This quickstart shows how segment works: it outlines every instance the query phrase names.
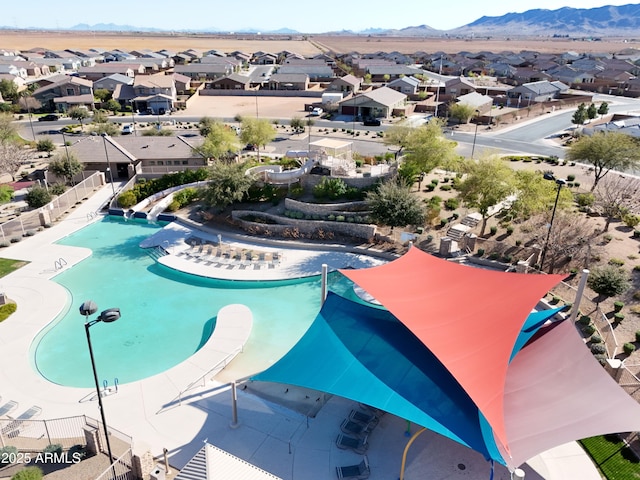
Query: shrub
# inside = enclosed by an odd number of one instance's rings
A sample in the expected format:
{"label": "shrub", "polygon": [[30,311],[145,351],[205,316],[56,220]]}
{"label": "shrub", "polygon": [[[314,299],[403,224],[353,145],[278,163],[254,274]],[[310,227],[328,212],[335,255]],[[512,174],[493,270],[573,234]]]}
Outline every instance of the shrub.
{"label": "shrub", "polygon": [[568,182],[572,182],[575,181],[576,176],[572,174],[568,174],[570,175],[567,175],[567,180]]}
{"label": "shrub", "polygon": [[608,263],[611,265],[620,267],[624,265],[625,261],[621,259],[613,258],[611,258]]}
{"label": "shrub", "polygon": [[63,453],[63,448],[61,444],[49,444],[48,446],[43,449],[43,453],[55,453],[59,455]]}
{"label": "shrub", "polygon": [[620,312],[624,306],[624,302],[620,301],[616,301],[615,303],[614,301],[614,312]]}
{"label": "shrub", "polygon": [[578,188],[581,185],[580,182],[573,182],[574,187]]}
{"label": "shrub", "polygon": [[459,200],[456,198],[449,198],[451,199],[447,199],[444,203],[444,206],[446,210],[454,210],[458,208],[459,206]]}
{"label": "shrub", "polygon": [[63,184],[60,183],[56,183],[49,187],[49,190],[51,194],[57,196],[61,195],[66,191],[67,187]]}
{"label": "shrub", "polygon": [[448,221],[448,219],[446,218],[441,218],[440,221],[440,226],[443,227],[447,225]]}
{"label": "shrub", "polygon": [[0,465],[12,463],[15,458],[18,451],[17,447],[11,446],[6,446],[0,449]]}
{"label": "shrub", "polygon": [[336,199],[344,195],[347,191],[347,186],[343,179],[324,177],[320,183],[313,188],[313,195],[317,198],[323,198]]}
{"label": "shrub", "polygon": [[439,180],[435,178],[431,180],[431,184],[434,185],[438,185],[439,181]]}
{"label": "shrub", "polygon": [[344,222],[345,220],[345,216],[341,215],[337,215],[339,216],[336,216],[335,220],[338,222]]}
{"label": "shrub", "polygon": [[452,190],[452,186],[450,185],[441,185],[440,188],[440,190],[445,191],[450,191]]}
{"label": "shrub", "polygon": [[591,343],[593,344],[597,344],[602,343],[602,338],[597,334],[593,334],[590,339]]}
{"label": "shrub", "polygon": [[596,330],[594,326],[592,325],[587,325],[582,328],[583,333],[587,336],[591,336]]}
{"label": "shrub", "polygon": [[614,313],[614,321],[617,322],[621,322],[623,319],[624,321],[625,316],[623,313],[617,312],[619,313]]}
{"label": "shrub", "polygon": [[489,255],[489,259],[492,260],[497,260],[499,258],[499,254],[497,252],[493,252]]}
{"label": "shrub", "polygon": [[640,222],[640,217],[639,215],[631,214],[625,214],[622,219],[626,226],[631,228],[635,228]]}
{"label": "shrub", "polygon": [[590,347],[592,354],[606,354],[606,349],[605,345],[599,343],[597,344],[592,344]]}
{"label": "shrub", "polygon": [[635,334],[635,338],[637,342],[640,342],[640,331],[636,331]]}
{"label": "shrub", "polygon": [[632,235],[634,239],[636,239],[640,238],[640,230],[634,230],[633,235]]}
{"label": "shrub", "polygon": [[25,195],[25,200],[30,208],[38,208],[43,206],[50,202],[52,198],[50,193],[46,188],[38,186],[33,186],[28,192],[26,196]]}
{"label": "shrub", "polygon": [[588,279],[587,283],[590,288],[600,295],[608,297],[624,293],[629,287],[628,277],[627,273],[618,267],[609,265],[604,267],[594,269]]}
{"label": "shrub", "polygon": [[587,315],[582,315],[578,320],[578,322],[582,325],[589,325],[591,322],[591,318]]}
{"label": "shrub", "polygon": [[117,202],[120,207],[125,208],[130,208],[138,203],[137,196],[133,190],[127,190],[119,195],[117,198]]}
{"label": "shrub", "polygon": [[634,344],[628,342],[623,345],[623,350],[625,354],[629,355],[634,352],[636,348]]}
{"label": "shrub", "polygon": [[496,225],[490,227],[490,231],[491,235],[495,235],[496,234],[498,229]]}
{"label": "shrub", "polygon": [[56,149],[55,145],[52,140],[47,138],[47,139],[38,140],[36,144],[36,150],[39,152],[51,152],[55,150]]}
{"label": "shrub", "polygon": [[32,467],[27,467],[21,470],[12,476],[10,480],[39,480],[43,479],[43,472],[40,468],[35,466],[30,466]]}
{"label": "shrub", "polygon": [[590,193],[580,193],[575,195],[575,200],[578,206],[581,207],[588,207],[593,205],[595,201],[595,197],[594,194]]}
{"label": "shrub", "polygon": [[480,248],[477,250],[477,254],[480,258],[481,257],[484,255],[485,251],[484,249]]}
{"label": "shrub", "polygon": [[514,230],[514,227],[511,225],[510,225],[506,227],[506,231],[507,235],[509,235],[513,234]]}

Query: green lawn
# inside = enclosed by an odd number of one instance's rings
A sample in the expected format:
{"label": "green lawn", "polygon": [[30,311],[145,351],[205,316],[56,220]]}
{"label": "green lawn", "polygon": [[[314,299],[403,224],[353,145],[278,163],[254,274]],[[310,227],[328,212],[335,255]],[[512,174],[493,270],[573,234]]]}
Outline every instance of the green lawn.
{"label": "green lawn", "polygon": [[27,264],[27,262],[16,260],[0,258],[0,278],[3,277]]}
{"label": "green lawn", "polygon": [[640,463],[636,457],[616,435],[606,435],[585,439],[580,441],[583,447],[590,456],[604,477],[609,480],[627,480],[640,479]]}

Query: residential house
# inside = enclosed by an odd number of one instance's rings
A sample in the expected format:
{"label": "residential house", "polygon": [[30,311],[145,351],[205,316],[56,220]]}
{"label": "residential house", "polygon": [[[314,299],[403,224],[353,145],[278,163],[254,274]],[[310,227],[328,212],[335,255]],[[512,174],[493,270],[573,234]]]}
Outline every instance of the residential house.
{"label": "residential house", "polygon": [[397,78],[404,76],[418,75],[424,73],[423,70],[414,67],[392,64],[394,65],[369,65],[366,69],[365,75],[371,75],[371,82],[388,82]]}
{"label": "residential house", "polygon": [[171,57],[174,62],[175,65],[185,65],[191,63],[192,59],[192,57],[183,53],[177,53]]}
{"label": "residential house", "polygon": [[304,74],[308,76],[310,82],[330,81],[335,78],[335,74],[333,70],[329,65],[322,63],[315,63],[315,61],[295,60],[288,64],[284,64],[277,68],[277,74]]}
{"label": "residential house", "polygon": [[251,77],[243,75],[237,73],[233,73],[233,74],[217,79],[213,81],[208,84],[207,88],[213,89],[234,90],[248,90],[250,86],[251,82]]}
{"label": "residential house", "polygon": [[0,80],[6,80],[10,82],[12,82],[19,88],[17,89],[22,89],[27,83],[24,78],[17,76],[9,74],[6,74],[0,73]]}
{"label": "residential house", "polygon": [[414,77],[410,76],[406,77],[401,77],[394,80],[388,83],[387,87],[407,95],[413,95],[417,94],[421,81]]}
{"label": "residential house", "polygon": [[216,64],[191,63],[184,65],[175,65],[174,72],[190,77],[193,80],[215,80],[215,79],[230,75],[234,71],[234,67],[230,63]]}
{"label": "residential house", "polygon": [[0,63],[0,74],[5,74],[14,76],[22,78],[26,80],[28,78],[28,74],[26,68],[16,66],[15,63],[8,64],[4,64]]}
{"label": "residential house", "polygon": [[228,57],[233,58],[234,58],[241,61],[243,65],[245,65],[249,63],[251,59],[252,55],[245,52],[239,51],[235,51],[228,54]]}
{"label": "residential house", "polygon": [[145,69],[141,64],[136,71],[132,66],[118,62],[111,62],[109,63],[99,64],[92,67],[80,67],[77,74],[81,77],[91,81],[95,81],[114,74],[119,74],[133,78],[136,75],[144,74]]}
{"label": "residential house", "polygon": [[538,81],[524,84],[513,88],[507,92],[507,97],[512,101],[509,103],[514,104],[513,99],[517,99],[517,106],[527,106],[533,103],[550,101],[558,98],[560,94],[567,91],[569,87],[561,82]]}
{"label": "residential house", "polygon": [[404,113],[405,103],[407,96],[403,94],[387,87],[382,87],[371,91],[350,97],[339,102],[339,110],[342,115],[354,115],[362,118],[371,117],[387,119],[392,116],[395,112]]}
{"label": "residential house", "polygon": [[177,100],[177,93],[175,81],[172,75],[157,74],[153,75],[140,75],[135,77],[133,87],[133,98],[124,98],[129,92],[131,87],[127,88],[120,86],[119,97],[114,92],[114,98],[119,101],[124,105],[128,102],[132,104],[134,110],[160,115],[170,111],[174,108]]}
{"label": "residential house", "polygon": [[516,84],[520,84],[536,82],[543,81],[552,81],[553,77],[547,73],[530,67],[517,67],[511,78],[512,82]]}
{"label": "residential house", "polygon": [[476,85],[469,79],[465,77],[455,77],[450,79],[445,82],[444,93],[448,98],[456,98],[463,95],[476,91]]}
{"label": "residential house", "polygon": [[269,79],[269,90],[307,90],[309,85],[309,76],[305,73],[274,73]]}
{"label": "residential house", "polygon": [[264,52],[256,56],[255,53],[251,63],[259,65],[274,65],[278,63],[278,59],[277,55],[268,52]]}
{"label": "residential house", "polygon": [[187,76],[177,73],[172,74],[172,78],[173,77],[177,94],[182,95],[190,94],[191,87],[191,78]]}
{"label": "residential house", "polygon": [[210,55],[212,56],[204,56],[199,59],[199,63],[204,64],[209,64],[230,65],[234,72],[238,72],[241,68],[243,64],[243,61],[232,57],[224,57],[216,56]]}
{"label": "residential house", "polygon": [[199,136],[186,138],[181,136],[164,137],[160,136],[149,137],[128,135],[115,138],[108,136],[103,137],[89,136],[74,139],[68,147],[69,151],[85,166],[85,170],[103,171],[107,175],[107,180],[112,173],[114,180],[120,180],[132,178],[136,173],[155,172],[162,174],[181,171],[191,168],[200,168],[207,165],[207,160],[193,150],[202,144],[203,139]]}
{"label": "residential house", "polygon": [[456,101],[459,105],[465,105],[471,108],[476,111],[479,116],[490,114],[493,102],[493,98],[492,97],[475,92],[472,92],[465,95],[459,96]]}
{"label": "residential house", "polygon": [[594,75],[582,70],[578,70],[566,65],[562,65],[548,71],[547,72],[554,79],[562,82],[568,85],[575,86],[575,85],[593,83],[595,79]]}
{"label": "residential house", "polygon": [[343,96],[347,94],[354,94],[359,92],[361,88],[362,83],[362,79],[350,74],[337,78],[330,83],[327,88],[325,92],[340,92],[344,94]]}
{"label": "residential house", "polygon": [[85,79],[73,76],[57,75],[58,80],[40,87],[33,92],[32,96],[41,103],[43,109],[47,111],[53,111],[66,112],[70,107],[83,106],[91,110],[94,108],[93,83]]}
{"label": "residential house", "polygon": [[487,73],[492,76],[500,77],[505,78],[511,78],[515,73],[518,69],[515,67],[504,62],[495,62],[487,64],[485,68]]}
{"label": "residential house", "polygon": [[113,94],[117,86],[121,84],[128,85],[132,86],[135,78],[117,73],[112,75],[107,76],[93,82],[93,86],[94,90],[102,89],[107,90]]}

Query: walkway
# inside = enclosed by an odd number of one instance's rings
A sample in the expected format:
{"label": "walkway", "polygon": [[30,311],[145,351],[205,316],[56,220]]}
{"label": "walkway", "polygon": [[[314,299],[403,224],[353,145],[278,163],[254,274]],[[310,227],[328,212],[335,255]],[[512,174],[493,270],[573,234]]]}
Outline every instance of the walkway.
{"label": "walkway", "polygon": [[[180,407],[175,400],[179,392],[189,383],[202,375],[202,371],[186,369],[174,377],[172,370],[140,381],[120,386],[119,393],[103,398],[108,425],[134,436],[137,453],[148,451],[159,457],[163,448],[168,448],[172,467],[182,467],[201,447],[205,440],[286,480],[315,480],[319,478],[335,478],[335,466],[358,462],[358,456],[335,446],[340,424],[355,404],[347,399],[331,396],[314,419],[250,393],[261,386],[253,384],[238,393],[238,428],[231,428],[231,394],[229,386],[213,382],[189,391]],[[34,404],[43,407],[43,419],[85,414],[95,418],[98,414],[96,402],[90,400],[93,389],[61,387],[45,380],[32,368],[30,348],[35,335],[59,314],[68,308],[69,298],[67,291],[50,280],[61,271],[71,267],[91,254],[87,249],[56,245],[52,242],[88,225],[87,213],[94,211],[111,195],[108,185],[55,226],[2,250],[3,257],[30,261],[28,265],[2,279],[0,284],[4,293],[18,304],[18,311],[0,325],[0,347],[5,361],[0,369],[0,394],[4,401],[13,400],[19,403],[16,416]],[[463,475],[470,480],[489,478],[489,466],[479,454],[428,431],[412,447],[407,468],[407,480],[422,478],[455,479]],[[533,458],[525,468],[528,480],[561,480],[572,478],[600,480],[596,470],[577,444],[571,443]],[[406,421],[387,414],[373,433],[368,454],[371,466],[371,480],[398,478],[400,454],[406,442]],[[321,254],[316,248],[308,250],[290,250],[271,246],[283,251],[291,266],[282,265],[282,273],[288,276],[292,271],[316,273]],[[316,402],[308,393],[280,385],[267,385],[273,393],[297,403]],[[496,466],[495,480],[509,480],[509,474],[502,466]],[[342,266],[362,257],[345,252]],[[177,246],[185,239],[173,234]],[[269,270],[252,270],[251,275],[265,273]]]}

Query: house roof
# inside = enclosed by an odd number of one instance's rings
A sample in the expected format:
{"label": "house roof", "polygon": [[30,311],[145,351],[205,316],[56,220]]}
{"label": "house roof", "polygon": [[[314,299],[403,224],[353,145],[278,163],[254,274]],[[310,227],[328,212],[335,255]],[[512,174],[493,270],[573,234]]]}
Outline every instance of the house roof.
{"label": "house roof", "polygon": [[463,95],[457,98],[457,103],[459,104],[468,105],[475,108],[483,106],[488,104],[492,104],[493,100],[492,97],[478,93],[476,91]]}
{"label": "house roof", "polygon": [[99,85],[104,82],[109,82],[109,81],[122,83],[128,85],[133,85],[134,80],[133,78],[119,73],[113,74],[94,81],[94,86]]}
{"label": "house roof", "polygon": [[387,87],[382,87],[369,92],[363,94],[361,95],[375,102],[383,105],[389,107],[391,107],[403,101],[407,98],[406,95]]}
{"label": "house roof", "polygon": [[305,73],[278,73],[271,75],[269,82],[280,83],[303,83],[309,80],[309,76]]}
{"label": "house roof", "polygon": [[138,75],[134,77],[134,81],[133,86],[136,87],[159,88],[172,88],[175,83],[172,75],[157,74],[153,75]]}
{"label": "house roof", "polygon": [[407,84],[413,87],[417,87],[419,86],[421,82],[417,78],[410,76],[406,76],[408,77],[401,77],[389,82],[389,86],[393,85],[402,84]]}
{"label": "house roof", "polygon": [[357,86],[361,84],[362,83],[362,79],[350,74],[347,74],[332,81],[335,82],[340,82],[348,84],[353,86]]}
{"label": "house roof", "polygon": [[93,88],[93,82],[85,79],[73,76],[64,75],[53,83],[43,86],[34,91],[32,95],[36,95],[49,90],[63,85],[70,84],[78,85]]}
{"label": "house roof", "polygon": [[81,95],[62,96],[53,99],[53,103],[65,103],[75,105],[88,105],[86,104],[94,105],[94,98],[92,94],[83,94]]}
{"label": "house roof", "polygon": [[223,77],[217,79],[210,83],[214,84],[219,83],[223,81],[231,81],[239,83],[245,85],[251,83],[251,77],[243,75],[237,73],[233,73],[233,74]]}

